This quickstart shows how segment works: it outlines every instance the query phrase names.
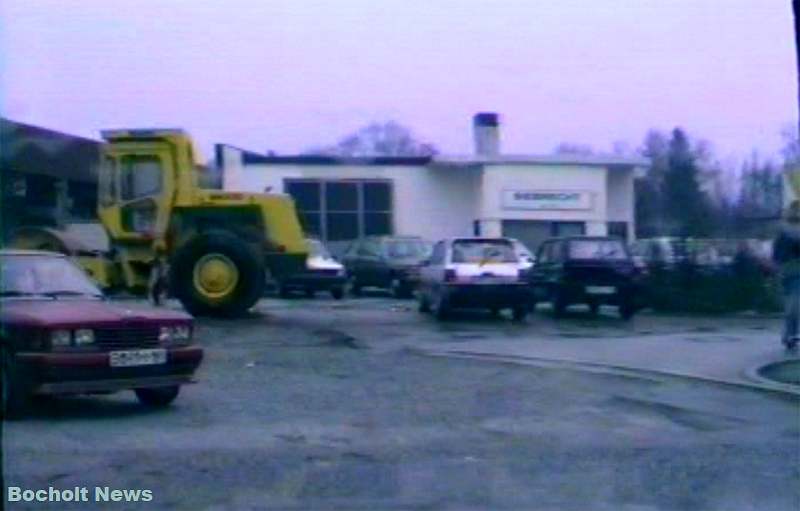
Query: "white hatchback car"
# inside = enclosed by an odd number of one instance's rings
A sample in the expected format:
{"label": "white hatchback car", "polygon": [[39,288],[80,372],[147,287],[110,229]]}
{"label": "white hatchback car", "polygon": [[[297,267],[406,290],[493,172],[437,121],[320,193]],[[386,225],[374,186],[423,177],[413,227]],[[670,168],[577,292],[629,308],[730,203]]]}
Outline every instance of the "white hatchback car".
{"label": "white hatchback car", "polygon": [[444,319],[452,308],[486,308],[497,314],[501,309],[511,309],[515,320],[522,321],[530,310],[530,291],[512,240],[505,238],[457,238],[439,241],[434,247],[431,256],[422,266],[418,294],[420,312],[433,312],[437,318]]}

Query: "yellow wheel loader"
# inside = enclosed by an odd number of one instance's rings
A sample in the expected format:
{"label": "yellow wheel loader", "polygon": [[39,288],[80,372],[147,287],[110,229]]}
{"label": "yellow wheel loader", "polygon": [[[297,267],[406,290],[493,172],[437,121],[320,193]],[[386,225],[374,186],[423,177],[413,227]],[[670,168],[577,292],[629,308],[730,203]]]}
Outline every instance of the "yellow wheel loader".
{"label": "yellow wheel loader", "polygon": [[293,202],[288,196],[277,194],[236,193],[201,188],[192,141],[182,130],[117,130],[101,132],[106,143],[98,178],[98,215],[111,243],[108,253],[91,253],[57,229],[28,227],[17,230],[11,241],[11,246],[54,250],[72,255],[105,289],[121,288],[136,294],[146,294],[154,279],[167,277],[170,291],[193,315],[238,316],[252,307],[264,292],[267,271],[278,278],[296,273],[304,268],[308,250]]}

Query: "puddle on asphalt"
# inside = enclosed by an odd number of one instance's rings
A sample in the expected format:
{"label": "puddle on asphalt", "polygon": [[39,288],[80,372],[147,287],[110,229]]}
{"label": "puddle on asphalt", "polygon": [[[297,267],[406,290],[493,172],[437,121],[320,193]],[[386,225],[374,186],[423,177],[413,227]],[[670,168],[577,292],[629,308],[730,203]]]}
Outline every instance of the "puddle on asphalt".
{"label": "puddle on asphalt", "polygon": [[800,360],[789,360],[766,365],[758,371],[759,375],[765,378],[775,382],[793,385],[800,385]]}

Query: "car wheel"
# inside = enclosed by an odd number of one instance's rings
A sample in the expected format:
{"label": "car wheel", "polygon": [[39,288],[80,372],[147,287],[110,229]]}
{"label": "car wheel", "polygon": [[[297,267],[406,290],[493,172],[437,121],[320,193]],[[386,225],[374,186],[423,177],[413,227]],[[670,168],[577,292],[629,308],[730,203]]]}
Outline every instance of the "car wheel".
{"label": "car wheel", "polygon": [[290,298],[291,296],[291,291],[289,287],[284,285],[279,285],[279,296],[282,298]]}
{"label": "car wheel", "polygon": [[562,292],[559,290],[555,290],[552,297],[551,302],[554,315],[556,318],[563,317],[566,310],[567,304]]}
{"label": "car wheel", "polygon": [[437,297],[433,311],[433,312],[437,320],[444,320],[448,318],[450,310],[449,305],[445,297],[441,294]]}
{"label": "car wheel", "polygon": [[136,396],[143,405],[154,408],[162,408],[171,404],[177,397],[181,386],[176,386],[149,388],[134,389]]}
{"label": "car wheel", "polygon": [[500,312],[501,312],[500,308],[496,307],[492,307],[489,311],[491,316],[494,318],[496,318],[500,316]]}
{"label": "car wheel", "polygon": [[431,309],[429,300],[425,293],[420,289],[417,294],[418,302],[418,311],[421,313],[430,313]]}
{"label": "car wheel", "polygon": [[394,297],[400,299],[405,299],[413,297],[413,292],[411,287],[406,283],[399,279],[396,278],[391,280],[390,287],[391,291]]}
{"label": "car wheel", "polygon": [[632,319],[636,311],[635,307],[631,304],[626,302],[619,306],[619,311],[620,315],[623,320],[628,321]]}
{"label": "car wheel", "polygon": [[6,349],[1,349],[0,354],[2,369],[2,377],[0,380],[2,399],[0,403],[0,418],[7,420],[13,420],[21,417],[27,405],[27,397],[23,388],[17,367],[12,356]]}
{"label": "car wheel", "polygon": [[313,289],[307,288],[304,292],[306,297],[308,298],[312,298],[314,297],[316,293]]}
{"label": "car wheel", "polygon": [[593,302],[589,302],[589,304],[590,314],[595,317],[599,315],[600,304],[595,301],[591,301]]}
{"label": "car wheel", "polygon": [[524,321],[528,314],[529,310],[527,307],[521,306],[517,306],[512,309],[512,317],[514,322],[520,322]]}
{"label": "car wheel", "polygon": [[340,300],[343,298],[344,294],[344,290],[341,288],[331,288],[330,292],[332,296],[335,300]]}
{"label": "car wheel", "polygon": [[349,285],[350,293],[354,296],[361,296],[362,292],[362,288],[355,276],[350,277]]}

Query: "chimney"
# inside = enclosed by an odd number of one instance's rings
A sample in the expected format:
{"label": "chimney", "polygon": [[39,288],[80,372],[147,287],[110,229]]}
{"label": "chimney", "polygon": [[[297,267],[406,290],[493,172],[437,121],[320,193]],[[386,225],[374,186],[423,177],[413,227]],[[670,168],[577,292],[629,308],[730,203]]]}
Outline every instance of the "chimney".
{"label": "chimney", "polygon": [[474,149],[476,155],[485,156],[497,156],[500,152],[499,125],[499,114],[492,112],[481,112],[474,115],[473,122]]}

